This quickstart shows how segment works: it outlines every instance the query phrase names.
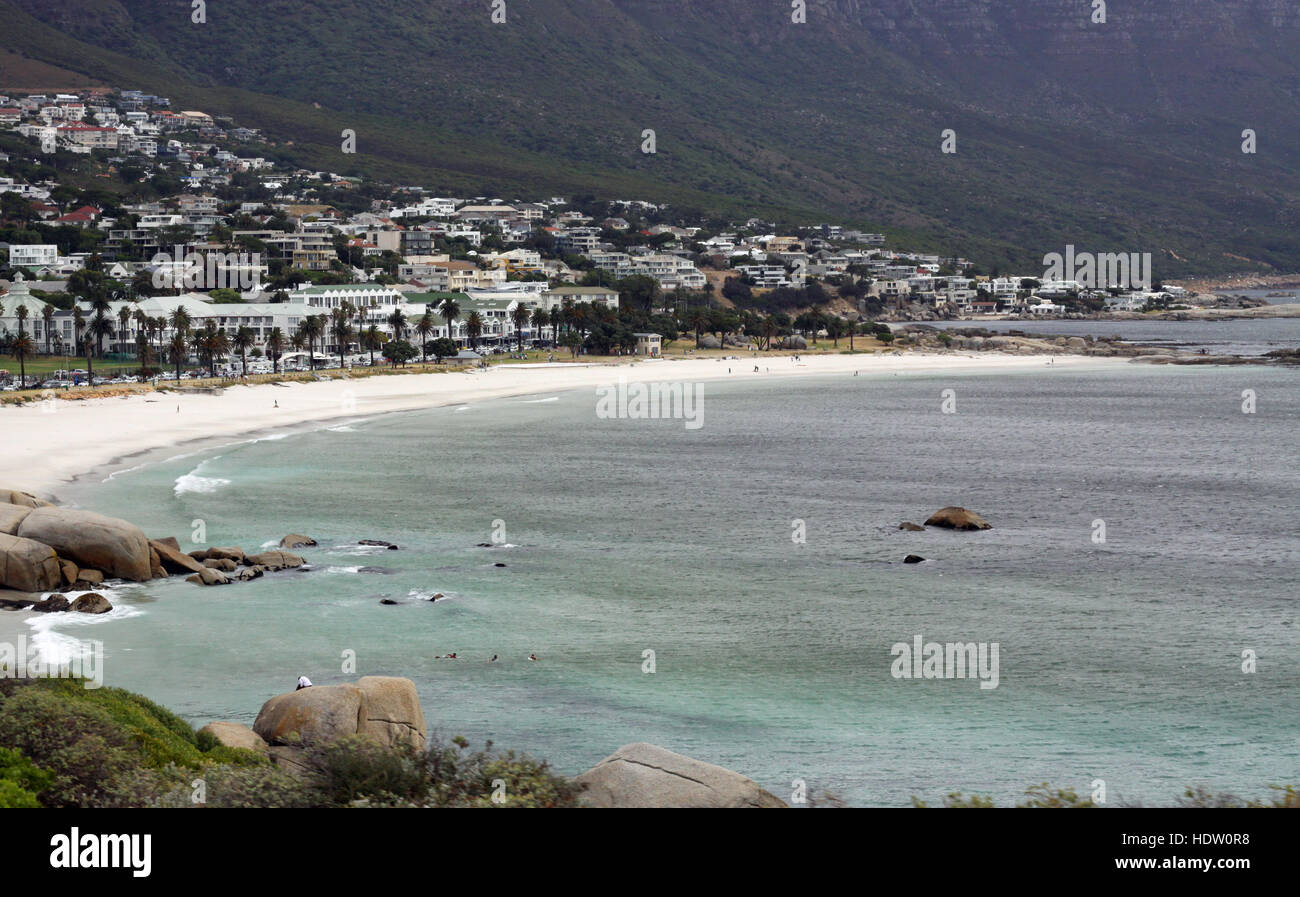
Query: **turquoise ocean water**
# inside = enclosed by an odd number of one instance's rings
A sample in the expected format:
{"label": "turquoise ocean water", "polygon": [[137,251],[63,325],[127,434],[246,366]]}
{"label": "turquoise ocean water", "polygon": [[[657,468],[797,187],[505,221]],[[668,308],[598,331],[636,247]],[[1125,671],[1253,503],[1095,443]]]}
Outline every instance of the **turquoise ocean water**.
{"label": "turquoise ocean water", "polygon": [[[680,420],[599,420],[591,389],[346,421],[313,430],[171,449],[131,460],[59,490],[61,500],[136,521],[151,535],[176,535],[186,548],[201,520],[209,545],[238,544],[251,551],[294,531],[318,538],[308,570],[218,589],[172,581],[117,587],[109,619],[42,619],[41,639],[92,638],[105,642],[107,683],[140,691],[199,724],[218,718],[252,722],[262,702],[307,675],[320,685],[377,673],[412,677],[434,731],[522,749],[576,773],[628,742],[649,741],[741,771],[787,799],[796,779],[860,805],[898,805],[960,789],[1009,801],[1038,781],[1085,790],[1102,778],[1110,801],[1168,802],[1194,783],[1262,797],[1270,784],[1300,783],[1300,464],[1300,371],[1256,368],[1184,369],[1118,366],[1083,372],[1048,367],[1015,374],[830,377],[705,384],[704,427],[689,431]],[[891,676],[891,645],[924,640],[999,643],[999,687],[982,690],[974,679],[905,680]],[[979,533],[899,532],[897,525],[953,503],[979,510],[995,528]],[[400,552],[358,547],[362,537],[398,542]],[[1257,413],[1242,414],[1242,390],[1256,390]],[[955,389],[956,414],[941,413],[942,390]],[[1257,652],[1258,672],[1242,673],[1244,650]],[[342,672],[345,652],[356,652],[356,674]],[[479,548],[503,532],[508,548]]]}

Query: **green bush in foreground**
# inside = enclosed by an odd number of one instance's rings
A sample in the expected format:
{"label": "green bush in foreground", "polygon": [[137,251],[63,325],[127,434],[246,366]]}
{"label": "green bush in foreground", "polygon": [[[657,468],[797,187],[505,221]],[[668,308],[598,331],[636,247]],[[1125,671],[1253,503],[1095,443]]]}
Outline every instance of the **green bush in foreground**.
{"label": "green bush in foreground", "polygon": [[543,762],[509,752],[471,751],[465,739],[433,743],[428,750],[389,748],[359,736],[300,748],[296,774],[272,765],[262,754],[226,747],[207,734],[200,735],[180,717],[139,695],[117,688],[85,689],[79,680],[0,680],[0,803],[0,807],[178,807],[199,804],[218,807],[298,807],[397,806],[436,807],[554,807],[574,805],[578,789]]}

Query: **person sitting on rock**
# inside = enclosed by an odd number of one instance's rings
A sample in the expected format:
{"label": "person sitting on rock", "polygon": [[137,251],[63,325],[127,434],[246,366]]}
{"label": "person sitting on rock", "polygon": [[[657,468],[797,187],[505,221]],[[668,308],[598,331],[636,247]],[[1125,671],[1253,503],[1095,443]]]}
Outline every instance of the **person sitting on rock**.
{"label": "person sitting on rock", "polygon": [[296,690],[312,687],[312,682],[305,676],[300,676],[298,680]]}

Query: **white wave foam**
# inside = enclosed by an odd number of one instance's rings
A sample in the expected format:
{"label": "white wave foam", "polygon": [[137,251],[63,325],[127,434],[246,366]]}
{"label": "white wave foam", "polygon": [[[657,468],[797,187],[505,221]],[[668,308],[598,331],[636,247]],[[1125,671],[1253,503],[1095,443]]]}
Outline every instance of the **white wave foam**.
{"label": "white wave foam", "polygon": [[529,400],[525,400],[521,403],[526,404],[546,403],[559,401],[559,396],[551,397]]}
{"label": "white wave foam", "polygon": [[190,473],[177,478],[174,485],[174,494],[178,496],[187,493],[193,493],[210,494],[231,483],[230,479],[205,477]]}
{"label": "white wave foam", "polygon": [[326,429],[330,432],[345,433],[357,432],[356,428],[346,425],[328,428]]}

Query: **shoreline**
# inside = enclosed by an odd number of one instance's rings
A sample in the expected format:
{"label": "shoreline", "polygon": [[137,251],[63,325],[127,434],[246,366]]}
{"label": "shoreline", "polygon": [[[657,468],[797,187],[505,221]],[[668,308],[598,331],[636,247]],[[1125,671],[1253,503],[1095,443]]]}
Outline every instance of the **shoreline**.
{"label": "shoreline", "polygon": [[[228,387],[222,395],[148,393],[56,403],[50,408],[35,405],[0,409],[6,432],[3,459],[3,485],[54,499],[57,488],[93,472],[118,467],[133,458],[169,447],[181,449],[209,440],[248,437],[313,424],[503,398],[601,386],[625,376],[630,380],[703,382],[713,380],[853,374],[951,374],[960,376],[1042,368],[1041,356],[983,354],[827,355],[756,357],[739,354],[733,359],[654,360],[586,366],[560,364],[542,369],[503,365],[476,371]],[[1055,358],[1054,369],[1109,366],[1130,359],[1066,356]],[[754,364],[761,366],[761,375],[751,373]]]}

